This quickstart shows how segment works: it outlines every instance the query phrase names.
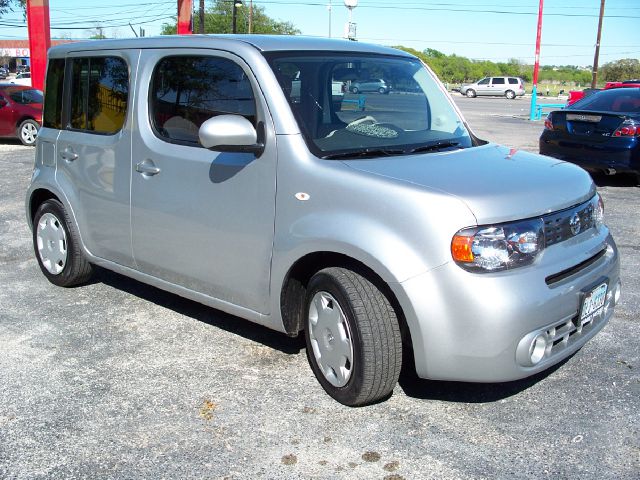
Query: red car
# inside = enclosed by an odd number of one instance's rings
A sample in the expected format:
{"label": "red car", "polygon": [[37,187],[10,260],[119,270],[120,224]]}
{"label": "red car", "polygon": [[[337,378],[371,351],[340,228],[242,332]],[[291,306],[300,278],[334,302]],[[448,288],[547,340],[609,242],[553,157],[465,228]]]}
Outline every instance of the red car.
{"label": "red car", "polygon": [[[596,92],[601,89],[594,89],[588,88],[581,91],[569,91],[569,96],[567,106],[571,105],[579,100]],[[614,82],[606,82],[604,89],[619,88],[626,88],[640,87],[640,80],[628,80],[630,81]]]}
{"label": "red car", "polygon": [[37,134],[42,122],[43,94],[41,91],[30,87],[12,84],[0,84],[0,137],[18,138],[25,145],[30,146],[35,144]]}

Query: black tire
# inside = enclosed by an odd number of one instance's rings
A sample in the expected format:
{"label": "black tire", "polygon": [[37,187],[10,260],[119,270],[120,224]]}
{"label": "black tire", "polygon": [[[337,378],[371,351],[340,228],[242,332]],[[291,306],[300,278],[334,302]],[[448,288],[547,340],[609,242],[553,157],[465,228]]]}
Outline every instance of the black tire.
{"label": "black tire", "polygon": [[474,98],[476,97],[476,93],[475,90],[471,89],[468,89],[465,93],[465,95],[469,98]]}
{"label": "black tire", "polygon": [[514,94],[516,93],[510,90],[507,90],[505,93],[505,97],[508,99],[515,99],[516,95]]}
{"label": "black tire", "polygon": [[[322,270],[315,274],[309,282],[305,304],[305,337],[309,363],[317,379],[327,393],[337,401],[348,406],[360,406],[373,403],[389,396],[397,384],[402,362],[402,344],[399,326],[396,314],[388,299],[376,286],[363,276],[348,269],[335,267]],[[352,362],[348,364],[350,368],[350,374],[344,386],[334,386],[323,372],[314,353],[310,310],[315,296],[328,294],[337,302],[348,328],[352,347]],[[334,340],[333,334],[329,331],[330,343]]]}
{"label": "black tire", "polygon": [[18,127],[17,131],[17,135],[23,145],[27,146],[31,146],[35,145],[36,141],[37,133],[40,127],[36,121],[31,119],[27,119],[22,122]]}
{"label": "black tire", "polygon": [[358,87],[354,87],[356,86],[352,87],[351,86],[351,91],[354,95],[355,94],[359,93],[359,91]]}
{"label": "black tire", "polygon": [[[54,199],[49,199],[41,204],[36,211],[33,221],[33,244],[36,257],[41,270],[50,282],[58,286],[68,287],[84,283],[90,278],[93,272],[93,267],[86,259],[81,249],[78,231],[74,223],[61,203]],[[53,228],[58,228],[60,237],[64,238],[63,242],[66,250],[66,258],[56,263],[56,267],[52,267],[51,259],[45,258],[46,252],[43,232],[40,227],[48,222],[52,224]],[[50,271],[55,268],[60,271]],[[48,262],[48,266],[44,264]]]}

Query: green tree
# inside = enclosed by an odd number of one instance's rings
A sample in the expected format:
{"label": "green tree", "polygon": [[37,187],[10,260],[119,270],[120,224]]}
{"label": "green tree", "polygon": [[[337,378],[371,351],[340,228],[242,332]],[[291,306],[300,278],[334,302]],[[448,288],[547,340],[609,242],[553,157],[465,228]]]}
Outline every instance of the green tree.
{"label": "green tree", "polygon": [[[232,33],[232,16],[233,2],[228,0],[215,0],[212,6],[206,9],[204,17],[205,22],[205,33]],[[301,33],[291,22],[285,21],[278,21],[266,15],[264,7],[254,5],[253,9],[252,26],[252,33],[261,34],[280,34],[293,35]],[[248,33],[249,13],[249,6],[237,7],[236,15],[237,23],[237,33]],[[164,23],[161,30],[161,35],[167,35],[176,34],[177,30],[176,20],[170,24]],[[199,25],[199,17],[197,13],[192,21],[194,25]]]}
{"label": "green tree", "polygon": [[627,58],[629,59],[622,59],[612,62],[607,63],[601,67],[601,72],[602,70],[604,80],[609,81],[620,81],[636,79],[640,79],[640,60]]}

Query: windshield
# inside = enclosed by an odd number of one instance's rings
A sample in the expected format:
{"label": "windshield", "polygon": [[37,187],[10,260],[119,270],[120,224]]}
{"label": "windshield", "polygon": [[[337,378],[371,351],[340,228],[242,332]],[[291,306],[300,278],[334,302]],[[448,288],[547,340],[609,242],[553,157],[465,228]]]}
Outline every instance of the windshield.
{"label": "windshield", "polygon": [[419,151],[434,151],[447,148],[464,148],[472,146],[472,140],[464,124],[435,80],[417,59],[402,57],[363,54],[348,52],[321,52],[312,55],[307,52],[282,52],[265,54],[287,98],[308,146],[315,155],[326,158],[409,154]]}

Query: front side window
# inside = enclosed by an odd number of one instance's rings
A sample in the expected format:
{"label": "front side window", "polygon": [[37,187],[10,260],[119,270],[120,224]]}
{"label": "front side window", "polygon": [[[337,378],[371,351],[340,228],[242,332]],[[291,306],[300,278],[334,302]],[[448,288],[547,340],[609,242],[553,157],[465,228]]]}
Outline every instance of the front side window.
{"label": "front side window", "polygon": [[406,57],[354,53],[320,52],[313,54],[301,52],[265,53],[281,86],[308,146],[315,155],[325,158],[356,157],[383,155],[399,155],[450,148],[465,148],[473,144],[465,126],[439,85],[419,60]]}
{"label": "front side window", "polygon": [[123,127],[126,116],[129,87],[129,74],[127,64],[123,59],[116,57],[85,57],[87,58],[73,58],[71,70],[71,108],[69,125],[72,129],[89,131],[94,133],[109,134],[115,134]]}
{"label": "front side window", "polygon": [[198,131],[203,122],[210,118],[224,114],[234,114],[243,116],[255,125],[256,121],[255,100],[249,78],[238,64],[228,59],[206,56],[173,56],[162,59],[155,68],[150,95],[150,115],[154,129],[159,137],[171,142],[199,146]]}
{"label": "front side window", "polygon": [[65,59],[50,59],[48,65],[46,77],[46,94],[44,100],[43,126],[49,128],[62,129],[62,116],[63,90],[65,66]]}
{"label": "front side window", "polygon": [[488,85],[490,81],[490,78],[485,78],[477,82],[478,85]]}

